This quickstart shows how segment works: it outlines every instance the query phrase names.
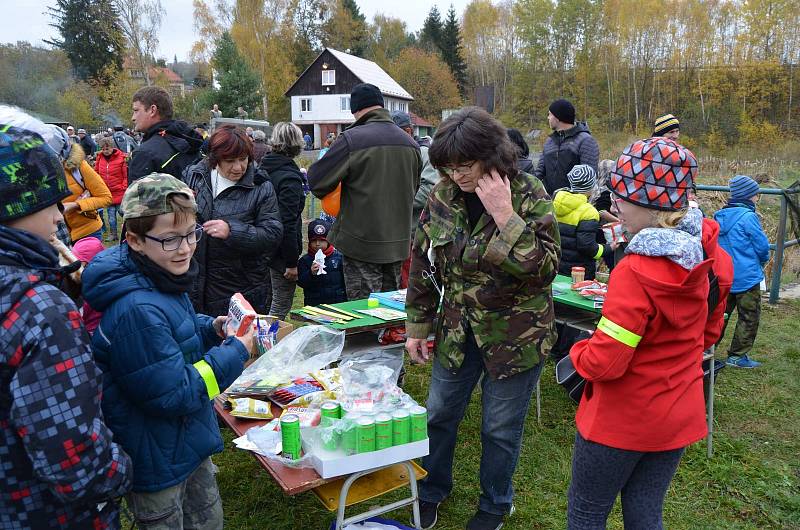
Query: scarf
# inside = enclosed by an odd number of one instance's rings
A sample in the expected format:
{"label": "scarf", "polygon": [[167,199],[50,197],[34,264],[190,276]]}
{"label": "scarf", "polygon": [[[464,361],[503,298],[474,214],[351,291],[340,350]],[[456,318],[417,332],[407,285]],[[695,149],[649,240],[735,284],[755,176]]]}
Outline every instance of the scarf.
{"label": "scarf", "polygon": [[153,282],[157,290],[169,294],[179,294],[189,292],[199,272],[199,266],[195,260],[191,258],[189,271],[181,275],[175,275],[167,271],[153,262],[150,258],[131,249],[129,254],[132,260],[139,270],[144,275]]}
{"label": "scarf", "polygon": [[703,251],[701,239],[703,214],[697,208],[690,208],[676,228],[646,228],[637,233],[631,240],[625,250],[625,254],[636,254],[648,256],[661,256],[666,257],[687,270],[691,270],[703,261]]}
{"label": "scarf", "polygon": [[[323,253],[327,259],[335,250],[334,246],[329,242],[327,249],[323,250]],[[311,248],[311,247],[309,243],[308,250],[308,254],[312,256],[312,257],[315,255],[316,251]]]}
{"label": "scarf", "polygon": [[746,208],[754,212],[755,212],[756,208],[755,204],[751,199],[747,199],[734,202],[728,202],[724,208],[728,208],[741,207]]}

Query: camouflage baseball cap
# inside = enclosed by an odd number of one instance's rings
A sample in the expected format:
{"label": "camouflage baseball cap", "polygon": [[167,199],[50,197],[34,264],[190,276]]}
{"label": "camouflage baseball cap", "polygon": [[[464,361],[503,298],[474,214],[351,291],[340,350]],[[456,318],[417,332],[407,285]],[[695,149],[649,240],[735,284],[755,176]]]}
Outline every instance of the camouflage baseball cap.
{"label": "camouflage baseball cap", "polygon": [[70,195],[63,168],[56,154],[40,135],[30,130],[5,124],[0,124],[0,221],[8,221],[33,214],[62,200]]}
{"label": "camouflage baseball cap", "polygon": [[173,212],[173,208],[168,199],[172,194],[182,194],[191,200],[193,208],[197,211],[193,191],[184,183],[171,175],[162,173],[152,173],[133,182],[124,194],[121,205],[124,220],[160,215]]}

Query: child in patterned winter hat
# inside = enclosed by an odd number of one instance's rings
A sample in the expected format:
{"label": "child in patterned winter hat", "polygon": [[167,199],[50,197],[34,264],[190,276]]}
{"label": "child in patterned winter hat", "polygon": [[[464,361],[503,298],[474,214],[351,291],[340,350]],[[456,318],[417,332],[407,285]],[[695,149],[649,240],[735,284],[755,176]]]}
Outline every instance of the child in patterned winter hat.
{"label": "child in patterned winter hat", "polygon": [[624,515],[625,526],[662,527],[662,504],[685,447],[707,436],[703,389],[702,353],[718,337],[723,313],[709,311],[709,273],[713,260],[704,260],[702,213],[688,207],[688,192],[698,168],[693,153],[666,138],[652,138],[632,143],[618,159],[611,178],[611,187],[623,226],[631,237],[623,258],[613,270],[598,327],[591,338],[577,342],[570,350],[569,359],[587,384],[576,414],[577,434],[573,452],[573,474],[568,496],[568,526],[581,525],[603,528],[618,493],[622,492],[623,503],[635,498],[649,498],[647,503],[629,503]]}
{"label": "child in patterned winter hat", "polygon": [[0,387],[0,446],[3,454],[0,475],[5,494],[0,497],[0,521],[19,529],[62,528],[119,528],[119,510],[115,499],[126,493],[131,483],[131,460],[113,440],[101,413],[99,381],[101,377],[88,342],[88,337],[75,304],[60,288],[64,272],[58,265],[58,253],[48,242],[62,216],[57,205],[70,194],[59,159],[44,137],[46,125],[14,108],[0,105],[0,330],[0,363],[3,383]]}

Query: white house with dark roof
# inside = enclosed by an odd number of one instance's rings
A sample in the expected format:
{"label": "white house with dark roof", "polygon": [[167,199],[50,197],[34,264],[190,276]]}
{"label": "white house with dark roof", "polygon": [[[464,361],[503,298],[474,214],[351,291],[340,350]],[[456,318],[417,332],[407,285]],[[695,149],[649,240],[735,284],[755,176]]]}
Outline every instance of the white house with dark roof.
{"label": "white house with dark roof", "polygon": [[414,98],[378,65],[371,61],[326,47],[287,91],[285,95],[291,99],[291,121],[313,137],[315,149],[321,147],[327,137],[331,133],[338,135],[342,130],[355,121],[350,111],[350,94],[354,86],[360,83],[369,83],[378,87],[383,95],[386,109],[410,112],[410,104]]}

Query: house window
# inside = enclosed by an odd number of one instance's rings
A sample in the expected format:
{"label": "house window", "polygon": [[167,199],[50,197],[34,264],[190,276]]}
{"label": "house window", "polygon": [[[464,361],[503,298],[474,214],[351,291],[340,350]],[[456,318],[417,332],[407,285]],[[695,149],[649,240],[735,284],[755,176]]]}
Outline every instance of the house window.
{"label": "house window", "polygon": [[401,102],[397,105],[399,106],[399,110],[403,112],[407,112],[407,105],[405,102]]}
{"label": "house window", "polygon": [[335,77],[335,70],[322,70],[322,86],[334,85],[336,84]]}
{"label": "house window", "polygon": [[301,112],[311,112],[312,110],[312,102],[311,98],[304,98],[300,100],[301,106]]}
{"label": "house window", "polygon": [[344,97],[340,97],[340,110],[343,111],[349,111],[350,109],[350,98],[351,97],[348,96]]}

